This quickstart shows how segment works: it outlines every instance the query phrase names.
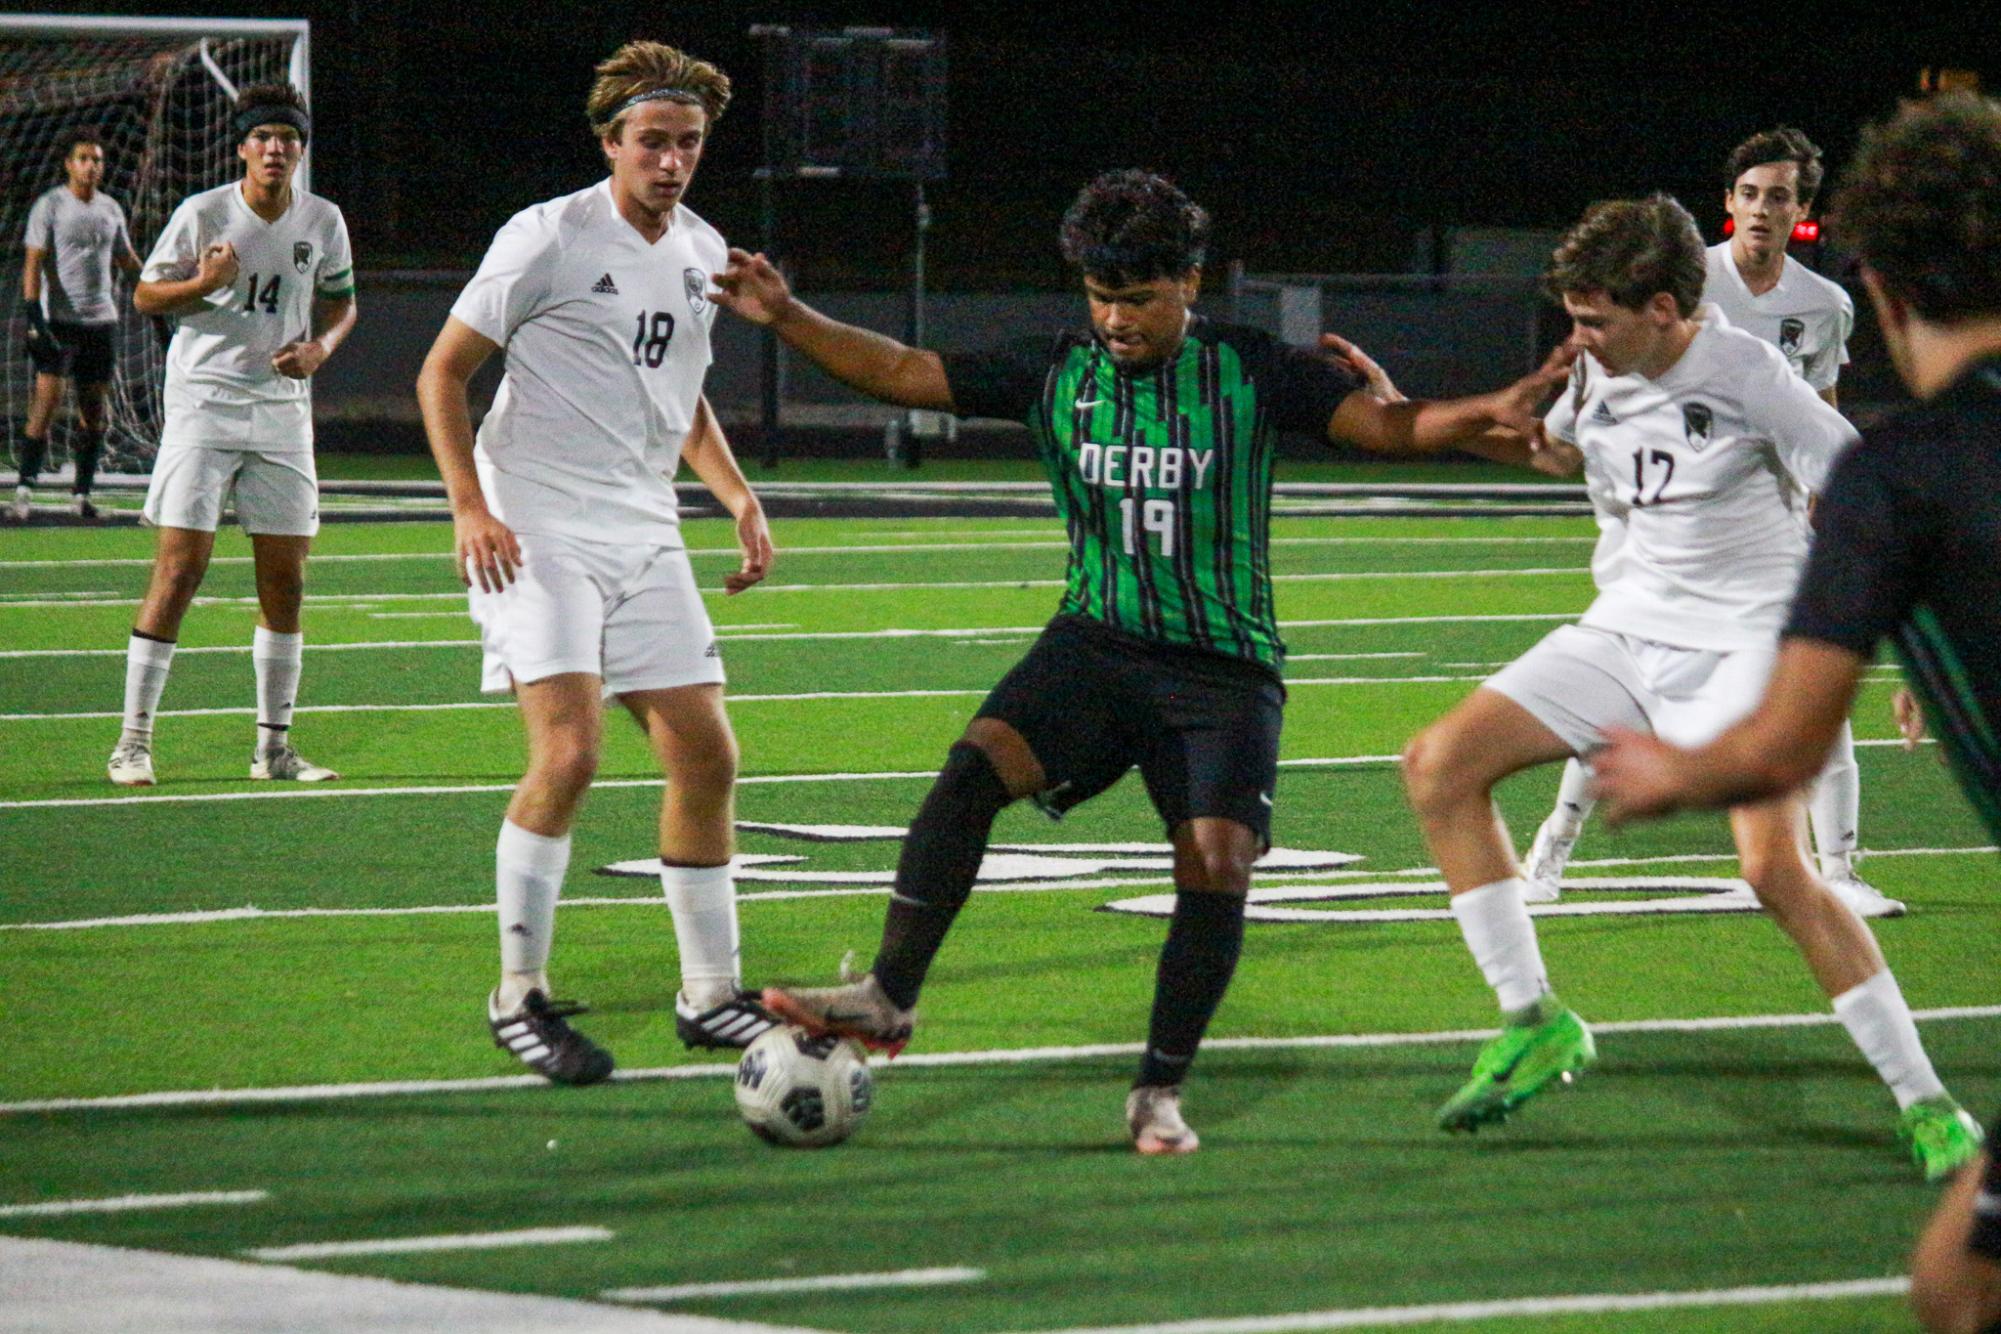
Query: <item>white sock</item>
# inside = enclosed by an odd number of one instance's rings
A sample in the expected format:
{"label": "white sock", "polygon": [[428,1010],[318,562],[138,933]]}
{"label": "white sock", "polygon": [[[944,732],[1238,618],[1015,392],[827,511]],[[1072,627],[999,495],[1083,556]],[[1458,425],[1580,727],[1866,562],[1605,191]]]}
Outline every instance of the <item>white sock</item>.
{"label": "white sock", "polygon": [[1556,837],[1572,839],[1578,837],[1585,821],[1596,804],[1596,796],[1592,786],[1592,774],[1580,759],[1572,758],[1564,766],[1556,804],[1545,824]]}
{"label": "white sock", "polygon": [[1892,973],[1886,968],[1832,1000],[1832,1009],[1855,1043],[1894,1094],[1901,1110],[1922,1099],[1946,1093],[1923,1047],[1914,1019]]}
{"label": "white sock", "polygon": [[176,648],[175,643],[146,638],[134,632],[128,642],[123,728],[120,742],[133,741],[150,744],[154,721]]}
{"label": "white sock", "polygon": [[1852,725],[1844,719],[1826,765],[1815,782],[1809,801],[1809,813],[1820,872],[1823,879],[1852,874],[1852,863],[1857,847],[1860,788]]}
{"label": "white sock", "polygon": [[281,748],[285,742],[285,734],[291,724],[302,663],[303,633],[281,633],[257,626],[253,638],[253,663],[256,680],[258,741],[259,751]]}
{"label": "white sock", "polygon": [[530,989],[547,989],[545,970],[551,949],[556,905],[571,854],[570,835],[550,837],[536,834],[504,820],[496,847],[496,877],[502,980],[497,1006],[503,1015],[516,1010]]}
{"label": "white sock", "polygon": [[706,1010],[731,998],[738,984],[740,961],[739,931],[734,890],[728,865],[709,867],[662,866],[661,885],[672,916],[680,958],[683,996],[695,1010]]}
{"label": "white sock", "polygon": [[1496,993],[1503,1013],[1525,1010],[1550,990],[1533,925],[1524,903],[1522,881],[1510,877],[1452,897],[1450,906],[1479,968]]}

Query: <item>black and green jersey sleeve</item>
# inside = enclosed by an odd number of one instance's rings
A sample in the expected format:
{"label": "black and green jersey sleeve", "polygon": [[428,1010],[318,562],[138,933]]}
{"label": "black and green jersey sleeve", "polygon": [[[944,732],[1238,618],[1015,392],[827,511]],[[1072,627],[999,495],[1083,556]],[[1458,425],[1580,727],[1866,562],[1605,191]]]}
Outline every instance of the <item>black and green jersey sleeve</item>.
{"label": "black and green jersey sleeve", "polygon": [[1838,463],[1816,509],[1816,536],[1785,634],[1833,644],[1869,659],[1885,639],[1891,641],[1970,800],[1995,838],[2001,840],[2001,557],[2001,360],[1973,369],[1945,393],[1874,428]]}
{"label": "black and green jersey sleeve", "polygon": [[1273,603],[1268,548],[1273,459],[1280,430],[1302,430],[1322,438],[1339,403],[1361,385],[1357,377],[1302,349],[1288,348],[1262,331],[1197,320],[1173,362],[1140,374],[1122,373],[1088,332],[1067,334],[1051,345],[1018,344],[991,352],[943,358],[959,413],[1020,419],[1029,425],[1071,540],[1066,589],[1059,612],[1084,616],[1134,636],[1205,650],[1279,669],[1283,655]]}

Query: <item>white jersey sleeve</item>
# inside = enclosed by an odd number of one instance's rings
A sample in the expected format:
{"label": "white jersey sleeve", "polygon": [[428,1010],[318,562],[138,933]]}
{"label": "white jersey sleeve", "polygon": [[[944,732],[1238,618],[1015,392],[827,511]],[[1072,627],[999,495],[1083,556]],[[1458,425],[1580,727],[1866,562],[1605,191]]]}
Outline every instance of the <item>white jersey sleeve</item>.
{"label": "white jersey sleeve", "polygon": [[[175,208],[142,267],[140,279],[145,282],[180,282],[196,276],[204,243],[199,212],[194,206],[195,196]],[[232,290],[224,286],[203,299],[210,308],[220,308],[228,304]]]}
{"label": "white jersey sleeve", "polygon": [[1845,290],[1836,289],[1839,299],[1839,308],[1830,340],[1803,364],[1802,373],[1807,383],[1819,392],[1833,387],[1838,383],[1841,368],[1851,362],[1847,345],[1854,327],[1855,313],[1853,300]]}
{"label": "white jersey sleeve", "polygon": [[1855,428],[1820,396],[1808,382],[1792,374],[1781,359],[1774,358],[1761,371],[1743,402],[1758,431],[1770,441],[1780,464],[1805,494],[1819,494],[1838,457],[1861,438]]}
{"label": "white jersey sleeve", "polygon": [[329,205],[331,217],[325,228],[320,258],[315,275],[315,294],[320,297],[333,299],[352,295],[355,288],[351,245],[343,214],[336,208]]}
{"label": "white jersey sleeve", "polygon": [[558,231],[544,207],[515,214],[496,236],[474,276],[452,306],[451,315],[497,345],[505,347],[517,327],[541,311],[548,301]]}
{"label": "white jersey sleeve", "polygon": [[24,234],[24,247],[48,252],[54,249],[53,207],[54,201],[53,192],[48,192],[37,198],[30,209]]}
{"label": "white jersey sleeve", "polygon": [[1573,365],[1565,389],[1543,418],[1545,432],[1565,443],[1575,445],[1577,438],[1577,415],[1590,381],[1590,360],[1588,355],[1579,355]]}

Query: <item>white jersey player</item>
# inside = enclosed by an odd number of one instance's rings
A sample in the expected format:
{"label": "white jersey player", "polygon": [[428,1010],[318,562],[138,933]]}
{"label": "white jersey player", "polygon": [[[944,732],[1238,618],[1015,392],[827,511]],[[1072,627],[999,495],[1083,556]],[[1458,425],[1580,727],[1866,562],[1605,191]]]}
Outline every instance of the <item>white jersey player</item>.
{"label": "white jersey player", "polygon": [[[1611,728],[1653,732],[1680,745],[1702,744],[1748,713],[1760,698],[1807,546],[1793,513],[1799,492],[1813,492],[1857,433],[1786,366],[1777,349],[1731,327],[1713,306],[1700,306],[1704,256],[1692,217],[1670,197],[1596,204],[1558,247],[1548,281],[1569,312],[1580,357],[1572,385],[1542,426],[1554,449],[1580,451],[1599,488],[1613,488],[1627,507],[1625,539],[1598,597],[1579,624],[1559,628],[1412,741],[1404,756],[1404,777],[1470,951],[1496,993],[1507,1025],[1482,1053],[1469,1082],[1439,1110],[1443,1128],[1464,1131],[1502,1120],[1547,1083],[1582,1070],[1596,1057],[1590,1031],[1552,992],[1525,902],[1523,881],[1491,797],[1496,782],[1525,769],[1589,752]],[[1794,942],[1856,1043],[1897,1097],[1905,1138],[1919,1137],[1949,1100],[1924,1051],[1908,1008],[1866,925],[1812,873],[1797,837],[1797,797],[1733,809],[1730,818],[1742,869],[1760,903]]]}
{"label": "white jersey player", "polygon": [[23,238],[22,311],[27,326],[24,346],[35,368],[34,384],[18,457],[17,490],[9,513],[19,521],[31,516],[32,491],[47,457],[48,433],[68,382],[74,382],[77,416],[71,451],[74,464],[72,507],[81,518],[98,517],[90,497],[107,425],[107,399],[115,364],[119,314],[113,266],[132,274],[140,269],[121,204],[100,189],[106,163],[103,147],[94,133],[79,132],[69,137],[63,164],[65,183],[42,194],[31,206]]}
{"label": "white jersey player", "polygon": [[258,734],[250,777],[319,782],[339,775],[303,759],[288,740],[302,662],[301,606],[305,564],[318,523],[317,483],[313,459],[310,378],[345,339],[356,319],[352,260],[344,221],[336,206],[293,185],[310,133],[310,117],[301,95],[287,84],[245,87],[236,101],[235,124],[245,173],[241,181],[189,197],[176,209],[147,260],[133,299],[141,314],[177,316],[180,322],[167,356],[164,427],[143,514],[158,533],[151,581],[128,645],[124,728],[108,765],[111,781],[132,786],[153,783],[152,729],[182,619],[204,576],[225,502],[232,498],[237,521],[251,538],[260,615],[253,642]]}
{"label": "white jersey player", "polygon": [[[1731,239],[1707,250],[1704,300],[1723,312],[1732,325],[1777,348],[1793,372],[1833,406],[1854,318],[1853,302],[1843,288],[1788,257],[1786,245],[1810,207],[1822,176],[1818,150],[1799,131],[1783,127],[1751,137],[1733,151],[1727,169],[1730,185],[1725,202],[1734,226]],[[1900,915],[1905,907],[1862,880],[1855,867],[1859,833],[1859,775],[1852,728],[1844,724],[1807,806],[1822,876],[1843,900],[1865,917]],[[1566,764],[1554,809],[1536,833],[1524,866],[1531,902],[1553,902],[1560,894],[1560,878],[1595,799],[1583,764]],[[1606,547],[1624,529],[1598,506],[1603,534],[1594,563],[1612,557]]]}
{"label": "white jersey player", "polygon": [[[529,766],[509,805],[495,854],[502,976],[486,1007],[495,1043],[556,1083],[594,1083],[612,1072],[612,1056],[565,1022],[580,1007],[552,999],[547,973],[558,896],[569,859],[571,825],[596,767],[603,698],[616,697],[647,733],[667,780],[660,826],[661,880],[674,920],[681,964],[676,1031],[689,1046],[743,1047],[773,1022],[741,988],[737,922],[731,872],[736,743],[723,706],[723,663],[683,543],[672,475],[683,458],[735,516],[744,561],[724,582],[731,594],[758,582],[773,558],[767,524],[702,393],[715,308],[708,293],[728,253],[720,235],[682,202],[713,124],[729,101],[729,80],[713,66],[656,42],[631,42],[599,66],[586,110],[611,170],[607,181],[523,211],[503,227],[434,344],[418,385],[428,435],[453,507],[457,557],[485,649],[482,687],[516,694],[529,744]],[[473,373],[498,350],[507,368],[496,399],[474,438],[465,388]]]}

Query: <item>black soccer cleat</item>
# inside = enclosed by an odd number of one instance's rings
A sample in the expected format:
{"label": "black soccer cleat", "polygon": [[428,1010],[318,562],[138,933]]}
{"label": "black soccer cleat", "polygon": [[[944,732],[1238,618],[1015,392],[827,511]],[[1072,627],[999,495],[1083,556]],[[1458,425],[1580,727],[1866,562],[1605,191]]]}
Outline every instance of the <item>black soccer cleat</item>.
{"label": "black soccer cleat", "polygon": [[587,1011],[588,1007],[578,1002],[552,1001],[540,989],[530,990],[520,1008],[510,1016],[496,1014],[497,991],[489,997],[488,1018],[495,1045],[512,1053],[525,1064],[554,1083],[580,1086],[600,1082],[612,1074],[615,1064],[611,1054],[568,1025],[567,1018]]}
{"label": "black soccer cleat", "polygon": [[744,1049],[779,1021],[760,1004],[757,992],[739,989],[730,1000],[697,1014],[678,993],[675,1002],[677,1035],[688,1049]]}

